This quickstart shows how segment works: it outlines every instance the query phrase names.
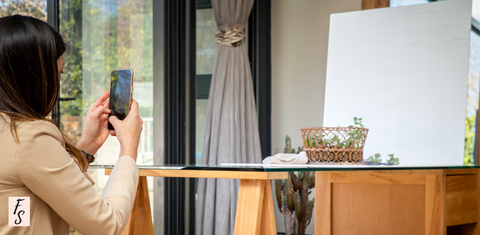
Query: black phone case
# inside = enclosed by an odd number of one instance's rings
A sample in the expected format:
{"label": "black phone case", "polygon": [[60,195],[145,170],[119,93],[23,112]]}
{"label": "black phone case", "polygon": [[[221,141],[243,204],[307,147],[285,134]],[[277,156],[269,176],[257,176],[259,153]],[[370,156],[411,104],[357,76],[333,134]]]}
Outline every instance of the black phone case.
{"label": "black phone case", "polygon": [[[134,73],[133,69],[130,69],[131,73],[131,80],[129,100],[129,108],[131,105],[133,94],[133,81]],[[110,131],[114,131],[115,130],[113,126],[108,119],[108,128]],[[110,117],[111,116],[116,116],[113,113],[113,109],[111,109],[112,111],[109,115],[109,119]],[[113,71],[117,71],[115,70],[112,71],[113,74]],[[111,84],[109,85],[111,86]],[[109,88],[111,89],[111,87]]]}

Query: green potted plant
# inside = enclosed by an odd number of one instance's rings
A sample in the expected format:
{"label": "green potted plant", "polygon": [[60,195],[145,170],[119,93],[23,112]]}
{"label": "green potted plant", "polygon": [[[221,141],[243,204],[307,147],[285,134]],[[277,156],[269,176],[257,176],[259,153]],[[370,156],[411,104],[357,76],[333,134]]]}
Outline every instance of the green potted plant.
{"label": "green potted plant", "polygon": [[301,128],[304,145],[303,148],[307,155],[310,163],[337,162],[359,162],[363,160],[363,149],[368,132],[368,129],[364,128],[361,118],[353,117],[354,125],[350,125],[349,127],[323,127]]}
{"label": "green potted plant", "polygon": [[370,165],[380,165],[382,161],[381,156],[379,153],[377,153],[373,156],[370,156],[365,163],[365,164]]}
{"label": "green potted plant", "polygon": [[395,158],[394,155],[395,154],[390,154],[388,155],[390,158],[386,160],[388,166],[389,165],[398,165],[399,163],[399,158]]}
{"label": "green potted plant", "polygon": [[[382,161],[381,156],[379,153],[377,153],[373,156],[370,156],[365,163],[367,165],[380,165]],[[399,163],[399,158],[395,158],[393,153],[388,155],[390,158],[386,160],[386,165],[398,165]]]}
{"label": "green potted plant", "polygon": [[[315,185],[315,176],[314,172],[289,172],[289,176],[287,180],[275,180],[275,191],[278,207],[281,213],[284,214],[285,235],[301,235],[305,234],[306,227],[310,224],[313,214],[314,198],[310,199],[308,197]],[[287,134],[286,139],[286,146],[283,153],[295,153],[295,150],[291,146],[291,139]],[[298,151],[299,152],[303,149],[299,146]],[[278,153],[278,148],[275,152]]]}

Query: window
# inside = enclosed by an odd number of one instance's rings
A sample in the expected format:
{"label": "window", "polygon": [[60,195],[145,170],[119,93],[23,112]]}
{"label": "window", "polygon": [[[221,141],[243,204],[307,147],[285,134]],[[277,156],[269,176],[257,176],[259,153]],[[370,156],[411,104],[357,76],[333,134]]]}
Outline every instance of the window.
{"label": "window", "polygon": [[0,0],[0,17],[18,14],[31,16],[42,20],[47,22],[47,4],[46,0],[29,0],[31,1],[23,0],[11,0],[13,1]]}
{"label": "window", "polygon": [[210,4],[204,6],[200,4],[196,7],[207,7],[202,9],[197,9],[196,14],[196,62],[197,84],[196,111],[196,146],[195,150],[196,156],[196,163],[200,164],[201,156],[203,148],[206,118],[208,99],[212,75],[215,53],[216,43],[214,39],[214,35],[217,28],[215,20],[214,12]]}
{"label": "window", "polygon": [[[140,115],[144,121],[143,131],[141,136],[137,161],[138,165],[153,164],[153,80],[153,0],[118,1],[114,0],[98,1],[89,0],[85,1],[60,0],[59,30],[67,45],[67,51],[64,56],[66,65],[61,79],[60,106],[60,127],[72,140],[78,141],[82,133],[84,119],[90,107],[110,86],[110,74],[112,70],[131,68],[135,71],[133,98],[138,101]],[[118,158],[120,148],[118,140],[114,137],[110,136],[96,154],[96,161],[92,164],[107,165],[113,165]],[[94,187],[101,193],[108,178],[102,170],[90,169],[89,174],[96,183]],[[148,177],[151,203],[158,197],[153,197],[153,177]],[[156,100],[157,105],[162,100]]]}
{"label": "window", "polygon": [[413,5],[427,3],[431,1],[425,0],[391,0],[390,3],[390,7],[396,7],[400,6]]}
{"label": "window", "polygon": [[473,165],[475,161],[476,144],[477,122],[477,118],[479,107],[480,83],[480,35],[473,31],[472,30],[470,40],[470,58],[468,80],[467,103],[467,109],[465,135],[465,142],[464,163],[468,165]]}
{"label": "window", "polygon": [[480,83],[480,17],[480,0],[474,0],[472,8],[472,29],[470,39],[470,50],[468,82],[466,127],[465,130],[465,141],[464,164],[471,165],[475,163],[475,158],[478,147],[476,144],[478,136],[477,128],[479,107]]}

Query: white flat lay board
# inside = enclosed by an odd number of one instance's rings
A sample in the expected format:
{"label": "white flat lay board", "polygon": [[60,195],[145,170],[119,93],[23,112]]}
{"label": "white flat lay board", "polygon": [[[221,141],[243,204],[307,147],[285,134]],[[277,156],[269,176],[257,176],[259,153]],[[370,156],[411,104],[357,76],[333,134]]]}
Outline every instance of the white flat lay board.
{"label": "white flat lay board", "polygon": [[364,125],[369,131],[364,151],[364,159],[378,152],[384,161],[388,154],[395,154],[402,164],[417,165],[462,165],[463,161],[469,51],[471,19],[471,0],[453,0],[417,5],[332,14],[330,20],[324,120],[324,127],[348,126],[353,124],[353,117],[362,117]]}

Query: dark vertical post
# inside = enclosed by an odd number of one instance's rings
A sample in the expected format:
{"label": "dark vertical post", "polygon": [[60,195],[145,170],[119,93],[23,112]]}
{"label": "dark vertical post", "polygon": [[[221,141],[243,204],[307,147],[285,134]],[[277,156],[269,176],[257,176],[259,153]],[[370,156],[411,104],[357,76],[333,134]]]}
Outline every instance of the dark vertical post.
{"label": "dark vertical post", "polygon": [[[186,76],[185,80],[186,88],[186,124],[187,128],[186,139],[187,146],[186,153],[186,164],[195,164],[196,157],[195,153],[196,145],[196,133],[195,135],[196,127],[196,88],[196,20],[197,0],[186,0],[186,69]],[[185,234],[195,235],[195,209],[196,208],[195,199],[196,190],[195,183],[195,179],[187,179],[186,186],[186,209],[185,213],[186,229]]]}
{"label": "dark vertical post", "polygon": [[[51,25],[55,30],[59,31],[59,0],[47,0],[47,23]],[[60,108],[59,101],[57,101],[52,111],[52,120],[58,125],[60,125]]]}
{"label": "dark vertical post", "polygon": [[59,0],[47,0],[47,23],[51,25],[52,27],[58,31],[59,29]]}
{"label": "dark vertical post", "polygon": [[264,158],[271,155],[271,0],[257,0],[254,4],[249,18],[248,39],[249,48],[248,49],[256,98],[257,109],[262,156]]}
{"label": "dark vertical post", "polygon": [[[195,156],[195,58],[195,11],[196,5],[193,0],[165,0],[164,11],[164,89],[165,117],[164,124],[165,164],[178,164],[182,165],[190,163],[194,164]],[[195,213],[190,210],[194,207],[194,191],[189,190],[194,188],[194,180],[186,180],[182,178],[165,178],[165,204],[164,217],[165,225],[164,234],[173,235],[183,235],[189,232],[193,233],[195,229],[189,226],[194,223]]]}
{"label": "dark vertical post", "polygon": [[[165,0],[164,29],[164,40],[165,44],[164,50],[165,54],[164,63],[164,89],[165,114],[164,131],[165,135],[164,139],[165,147],[165,164],[185,164],[185,151],[183,138],[185,118],[184,111],[185,101],[183,92],[185,84],[180,81],[184,78],[185,64],[184,56],[185,54],[185,41],[181,39],[185,32],[184,22],[182,18],[185,9],[184,1]],[[185,180],[180,178],[165,178],[165,202],[164,217],[165,223],[164,234],[184,234],[183,215],[185,210],[184,206],[185,196]]]}

